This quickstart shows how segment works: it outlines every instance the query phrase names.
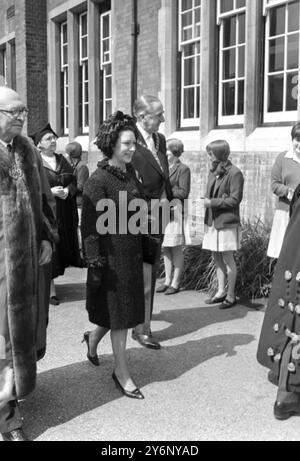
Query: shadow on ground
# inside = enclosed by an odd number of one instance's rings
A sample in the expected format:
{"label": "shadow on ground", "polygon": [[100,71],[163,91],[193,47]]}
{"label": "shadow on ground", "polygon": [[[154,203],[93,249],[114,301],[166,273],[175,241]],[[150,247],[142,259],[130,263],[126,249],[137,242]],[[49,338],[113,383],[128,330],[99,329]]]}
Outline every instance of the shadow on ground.
{"label": "shadow on ground", "polygon": [[84,283],[72,283],[68,284],[58,284],[56,285],[56,289],[57,295],[61,303],[68,302],[74,302],[81,301],[86,299],[86,284]]}
{"label": "shadow on ground", "polygon": [[[20,405],[25,419],[24,429],[33,440],[49,429],[65,423],[79,416],[102,406],[123,396],[114,386],[111,376],[113,365],[113,355],[103,355],[101,359],[101,366],[96,368],[91,365],[86,361],[47,371],[39,374],[37,388],[33,395]],[[246,345],[255,340],[254,336],[246,334],[234,334],[230,335],[220,335],[193,341],[189,341],[183,344],[167,347],[155,352],[141,348],[130,349],[128,353],[132,375],[138,384],[142,388],[154,382],[165,382],[179,378],[180,376],[214,357],[224,355],[228,358],[235,355],[237,347]],[[147,389],[143,391],[147,400]],[[105,436],[105,427],[101,436]],[[142,412],[142,403],[138,402],[141,406]],[[149,364],[145,368],[145,363]]]}
{"label": "shadow on ground", "polygon": [[254,304],[249,301],[248,303],[240,304],[230,309],[224,310],[220,310],[218,305],[214,305],[202,307],[189,308],[169,310],[165,310],[153,315],[153,320],[168,322],[171,325],[166,328],[155,333],[155,339],[160,342],[172,339],[192,333],[204,328],[210,325],[241,319],[247,316],[250,311],[259,311],[264,307],[260,304]]}

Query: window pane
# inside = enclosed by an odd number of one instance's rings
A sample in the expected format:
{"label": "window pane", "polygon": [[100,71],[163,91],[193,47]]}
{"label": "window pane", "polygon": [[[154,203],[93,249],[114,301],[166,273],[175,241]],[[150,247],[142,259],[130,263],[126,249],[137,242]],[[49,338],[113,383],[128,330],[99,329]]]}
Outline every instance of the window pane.
{"label": "window pane", "polygon": [[67,27],[65,24],[63,27],[63,43],[67,43],[68,39],[67,34]]}
{"label": "window pane", "polygon": [[196,117],[199,118],[200,116],[200,89],[199,85],[196,89]]}
{"label": "window pane", "polygon": [[298,89],[298,73],[288,73],[287,76],[287,85],[286,106],[286,110],[288,111],[297,110]]}
{"label": "window pane", "polygon": [[245,75],[245,46],[243,46],[238,48],[239,61],[238,64],[238,77],[244,77]]}
{"label": "window pane", "polygon": [[224,40],[223,46],[224,48],[235,45],[236,43],[236,16],[232,17],[224,20],[224,36],[223,40]]}
{"label": "window pane", "polygon": [[89,107],[90,106],[86,105],[84,106],[85,122],[84,126],[87,127],[89,126]]}
{"label": "window pane", "polygon": [[194,3],[195,6],[200,6],[201,4],[201,0],[195,0]]}
{"label": "window pane", "polygon": [[238,16],[239,24],[239,34],[238,43],[240,44],[245,43],[245,14],[243,14]]}
{"label": "window pane", "polygon": [[222,115],[225,116],[234,115],[235,99],[235,82],[228,82],[223,84],[223,104]]}
{"label": "window pane", "polygon": [[186,86],[191,85],[195,83],[195,62],[194,58],[189,58],[184,61],[184,86]]}
{"label": "window pane", "polygon": [[185,27],[193,24],[193,14],[191,10],[190,12],[189,12],[182,14],[182,27]]}
{"label": "window pane", "polygon": [[109,78],[106,78],[106,96],[105,94],[106,99],[111,99],[112,95],[112,81],[111,77],[107,77]]}
{"label": "window pane", "polygon": [[192,8],[193,4],[192,0],[182,0],[182,11],[185,11]]}
{"label": "window pane", "polygon": [[193,37],[193,29],[194,28],[190,27],[187,29],[183,30],[182,37],[182,41],[184,42],[192,39]]}
{"label": "window pane", "polygon": [[69,127],[69,111],[67,107],[66,112],[66,120],[65,122],[67,130]]}
{"label": "window pane", "polygon": [[111,101],[107,101],[106,104],[106,116],[107,118],[110,114],[111,116],[112,110],[112,105]]}
{"label": "window pane", "polygon": [[299,62],[299,34],[295,34],[288,36],[288,47],[287,64],[287,68],[289,69],[293,69],[298,68]]}
{"label": "window pane", "polygon": [[196,59],[196,83],[199,84],[200,84],[200,56],[197,56]]}
{"label": "window pane", "polygon": [[234,6],[233,4],[233,0],[221,0],[221,13],[228,12],[226,11],[230,11],[232,10]]}
{"label": "window pane", "polygon": [[69,47],[65,46],[63,48],[63,65],[69,64],[68,63],[68,48]]}
{"label": "window pane", "polygon": [[84,100],[85,98],[84,102],[88,102],[89,100],[89,94],[88,90],[89,91],[88,87],[88,83],[85,83],[85,96]]}
{"label": "window pane", "polygon": [[276,8],[272,8],[270,12],[270,36],[280,35],[285,33],[285,12],[286,10],[285,5]]}
{"label": "window pane", "polygon": [[243,115],[244,113],[244,80],[242,80],[238,82],[238,115]]}
{"label": "window pane", "polygon": [[184,57],[193,56],[195,54],[196,50],[195,43],[190,44],[186,45],[184,47]]}
{"label": "window pane", "polygon": [[230,79],[235,78],[236,74],[235,70],[236,68],[236,49],[231,49],[223,52],[223,63],[224,67],[223,74],[223,79]]}
{"label": "window pane", "polygon": [[279,71],[284,69],[284,37],[276,39],[270,40],[270,51],[269,70],[270,72],[274,72]]}
{"label": "window pane", "polygon": [[269,84],[268,107],[268,112],[278,112],[283,110],[283,94],[284,78],[283,73],[282,75],[270,76],[269,79]]}
{"label": "window pane", "polygon": [[291,32],[299,30],[300,26],[299,22],[300,20],[300,4],[299,0],[296,0],[298,1],[288,4],[288,31]]}
{"label": "window pane", "polygon": [[241,8],[245,7],[245,0],[236,0],[236,8]]}
{"label": "window pane", "polygon": [[82,16],[81,17],[81,35],[86,35],[87,33],[87,16],[86,14]]}
{"label": "window pane", "polygon": [[82,59],[87,58],[88,54],[87,53],[87,38],[83,38],[82,41]]}
{"label": "window pane", "polygon": [[103,38],[109,37],[109,16],[105,16],[103,19],[103,30],[102,32]]}
{"label": "window pane", "polygon": [[195,107],[194,106],[194,88],[188,88],[184,89],[184,109],[183,114],[184,112],[184,118],[194,118]]}

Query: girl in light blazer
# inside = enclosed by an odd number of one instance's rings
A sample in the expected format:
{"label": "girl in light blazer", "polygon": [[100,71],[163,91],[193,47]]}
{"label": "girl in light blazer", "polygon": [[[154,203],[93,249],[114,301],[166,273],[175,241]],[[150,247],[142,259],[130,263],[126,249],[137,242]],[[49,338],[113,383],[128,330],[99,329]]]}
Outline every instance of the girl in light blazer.
{"label": "girl in light blazer", "polygon": [[163,243],[164,255],[165,277],[165,283],[158,288],[157,292],[167,295],[172,295],[179,292],[181,276],[183,271],[184,263],[183,245],[185,244],[184,225],[185,217],[183,213],[184,209],[184,200],[188,198],[190,191],[191,175],[190,168],[184,164],[179,159],[185,149],[181,141],[177,139],[171,139],[167,141],[167,154],[169,165],[169,175],[173,197],[181,202],[181,206],[175,206],[173,209],[173,219],[167,225],[165,230]]}
{"label": "girl in light blazer", "polygon": [[[235,289],[237,270],[234,256],[234,252],[240,249],[240,215],[239,206],[242,200],[243,192],[244,179],[241,171],[229,161],[230,148],[228,143],[222,139],[209,144],[206,149],[208,154],[211,167],[209,172],[206,196],[204,200],[204,205],[206,209],[205,216],[205,233],[202,248],[213,252],[214,261],[216,266],[218,285],[218,289],[214,297],[206,300],[206,304],[212,304],[223,303],[219,309],[227,309],[232,307],[236,304]],[[226,294],[226,281],[228,286]]]}

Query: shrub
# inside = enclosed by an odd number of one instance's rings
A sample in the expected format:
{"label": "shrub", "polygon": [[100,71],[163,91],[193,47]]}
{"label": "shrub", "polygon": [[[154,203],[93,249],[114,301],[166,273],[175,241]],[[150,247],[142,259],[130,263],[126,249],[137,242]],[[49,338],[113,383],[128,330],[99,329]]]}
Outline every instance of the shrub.
{"label": "shrub", "polygon": [[[237,254],[236,258],[238,270],[236,289],[236,294],[250,299],[265,296],[268,287],[271,283],[274,267],[267,255],[267,250],[270,233],[270,227],[266,225],[258,218],[255,222],[245,221],[242,223],[241,234],[241,249]],[[197,246],[187,246],[184,251],[185,259],[185,265],[181,285],[186,289],[193,290],[206,291],[213,295],[217,288],[216,272],[211,252],[202,249],[201,245]],[[160,271],[160,275],[163,276],[163,264],[161,264]]]}

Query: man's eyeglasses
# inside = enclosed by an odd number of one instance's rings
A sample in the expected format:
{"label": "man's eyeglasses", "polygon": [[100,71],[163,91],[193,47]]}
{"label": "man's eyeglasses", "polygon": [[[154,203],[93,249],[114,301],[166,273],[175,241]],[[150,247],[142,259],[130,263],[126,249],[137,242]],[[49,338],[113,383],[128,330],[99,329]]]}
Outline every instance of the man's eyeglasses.
{"label": "man's eyeglasses", "polygon": [[17,119],[21,119],[20,118],[24,120],[27,116],[28,112],[28,109],[26,108],[21,108],[23,109],[10,110],[12,111],[8,110],[0,109],[0,113],[1,112],[5,114],[9,117]]}

